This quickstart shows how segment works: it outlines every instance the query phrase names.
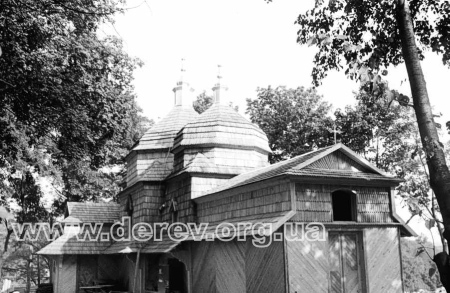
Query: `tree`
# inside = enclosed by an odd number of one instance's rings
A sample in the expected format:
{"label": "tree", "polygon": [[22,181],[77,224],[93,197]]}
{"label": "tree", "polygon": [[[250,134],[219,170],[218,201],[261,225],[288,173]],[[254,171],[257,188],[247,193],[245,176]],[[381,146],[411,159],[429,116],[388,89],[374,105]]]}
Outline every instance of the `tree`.
{"label": "tree", "polygon": [[[387,74],[387,66],[405,63],[410,83],[413,105],[416,115],[421,141],[425,154],[430,177],[430,185],[434,192],[442,214],[444,229],[444,236],[448,243],[450,239],[450,172],[445,160],[444,145],[440,142],[434,119],[420,62],[424,57],[423,52],[430,49],[441,54],[443,63],[449,66],[450,54],[450,4],[446,1],[425,0],[365,1],[355,1],[333,0],[329,1],[317,0],[314,8],[299,16],[297,22],[300,27],[298,34],[298,42],[302,44],[316,45],[319,49],[314,59],[313,79],[317,86],[329,70],[346,68],[345,73],[351,78],[360,80],[363,86],[369,85],[371,91],[380,96],[384,95],[398,100],[406,106],[409,102],[409,98],[388,89],[387,83],[382,81],[382,76]],[[436,255],[435,259],[445,288],[450,292],[450,266],[448,254],[444,252]]]}
{"label": "tree", "polygon": [[269,158],[271,163],[277,162],[309,151],[316,147],[322,147],[333,144],[332,135],[328,130],[333,124],[331,118],[327,118],[331,105],[322,100],[322,96],[318,95],[314,89],[306,89],[302,87],[291,89],[282,86],[275,88],[270,87],[257,89],[257,99],[247,99],[247,109],[246,113],[250,115],[250,120],[258,125],[267,134],[270,146],[273,151]]}
{"label": "tree", "polygon": [[[199,94],[193,104],[193,107],[196,112],[200,114],[202,113],[211,107],[214,102],[213,97],[206,94],[206,91],[204,91],[200,94]],[[238,106],[234,106],[232,102],[230,102],[229,105],[232,108],[237,112],[239,111],[239,107]]]}
{"label": "tree", "polygon": [[[100,24],[112,20],[112,15],[127,10],[121,6],[124,1],[107,1],[5,0],[1,2],[0,17],[0,203],[6,207],[12,201],[19,204],[20,209],[12,211],[19,222],[40,220],[51,221],[60,211],[61,203],[70,200],[98,200],[102,197],[111,197],[122,173],[115,171],[111,173],[104,170],[113,170],[117,166],[123,169],[126,151],[142,133],[145,122],[136,104],[132,86],[133,70],[142,63],[124,52],[121,40],[110,36],[101,39],[96,32]],[[55,208],[49,211],[42,208],[42,194],[36,181],[43,177],[49,179],[61,194]],[[8,232],[5,239],[5,244],[0,250],[2,257],[7,253],[11,230],[5,221]],[[86,188],[96,188],[90,193],[86,193]]]}
{"label": "tree", "polygon": [[347,106],[343,112],[340,108],[334,113],[336,126],[341,132],[340,137],[342,142],[374,164],[379,168],[391,173],[396,174],[403,178],[405,174],[397,172],[402,164],[411,159],[410,154],[417,149],[416,140],[418,133],[414,115],[410,110],[401,106],[397,102],[381,97],[381,98],[366,91],[362,90],[355,95],[357,103],[355,107]]}
{"label": "tree", "polygon": [[[432,259],[441,246],[446,250],[443,234],[442,218],[434,195],[431,191],[428,169],[426,165],[426,157],[421,145],[415,117],[410,108],[403,107],[396,102],[384,97],[378,97],[363,90],[356,95],[357,103],[355,107],[346,106],[345,112],[340,110],[336,111],[336,123],[342,132],[341,136],[342,142],[354,149],[379,168],[405,180],[396,188],[397,195],[401,197],[405,207],[409,210],[411,216],[407,223],[414,217],[420,217],[430,231],[431,243],[418,243],[415,248],[419,255],[425,252]],[[439,239],[434,238],[432,228],[436,228],[439,234]],[[425,246],[431,248],[431,254],[426,251]],[[434,276],[431,275],[422,279],[427,280]],[[431,270],[435,265],[427,267]],[[411,256],[403,254],[407,258]],[[414,266],[409,269],[414,270]]]}
{"label": "tree", "polygon": [[440,286],[439,275],[433,273],[430,277],[430,268],[432,268],[431,272],[436,270],[435,264],[424,254],[417,254],[417,242],[407,239],[401,239],[402,259],[405,290],[408,292],[416,292],[421,289],[434,290]]}

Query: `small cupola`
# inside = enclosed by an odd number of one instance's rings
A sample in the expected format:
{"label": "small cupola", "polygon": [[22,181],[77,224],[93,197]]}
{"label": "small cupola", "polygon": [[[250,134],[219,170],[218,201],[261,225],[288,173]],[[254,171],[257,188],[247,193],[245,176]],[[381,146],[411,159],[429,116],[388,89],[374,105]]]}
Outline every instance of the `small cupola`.
{"label": "small cupola", "polygon": [[192,107],[193,99],[193,90],[189,84],[189,83],[185,82],[184,79],[186,70],[184,68],[184,59],[182,59],[181,72],[180,78],[176,85],[173,89],[174,95],[174,106],[177,106]]}
{"label": "small cupola", "polygon": [[212,89],[213,91],[213,97],[215,105],[217,103],[219,103],[224,102],[226,98],[226,94],[228,90],[228,87],[224,85],[223,86],[222,80],[221,69],[221,65],[218,65],[218,77],[217,75],[218,80],[217,82]]}

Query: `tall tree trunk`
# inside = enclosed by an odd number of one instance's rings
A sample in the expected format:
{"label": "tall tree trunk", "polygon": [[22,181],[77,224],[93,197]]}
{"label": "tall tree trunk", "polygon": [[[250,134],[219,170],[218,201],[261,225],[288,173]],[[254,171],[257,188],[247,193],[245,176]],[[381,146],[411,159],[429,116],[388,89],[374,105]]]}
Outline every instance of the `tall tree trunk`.
{"label": "tall tree trunk", "polygon": [[[424,149],[427,155],[427,163],[430,175],[430,185],[434,192],[442,214],[444,229],[444,236],[448,243],[450,243],[450,172],[446,163],[443,145],[439,140],[438,134],[434,120],[427,90],[426,84],[422,70],[416,44],[412,18],[407,0],[397,0],[397,24],[399,29],[402,46],[402,51],[406,66],[417,120],[422,143]],[[438,268],[442,282],[447,292],[450,292],[450,267],[448,254],[444,251],[435,256],[434,260]]]}

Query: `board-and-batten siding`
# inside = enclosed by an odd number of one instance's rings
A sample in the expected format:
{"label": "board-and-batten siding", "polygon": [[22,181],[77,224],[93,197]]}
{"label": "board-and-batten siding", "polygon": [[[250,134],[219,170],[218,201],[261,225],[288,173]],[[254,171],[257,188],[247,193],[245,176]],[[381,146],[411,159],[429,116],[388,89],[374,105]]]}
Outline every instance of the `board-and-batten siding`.
{"label": "board-and-batten siding", "polygon": [[401,264],[399,245],[398,228],[366,228],[364,234],[364,248],[366,261],[367,277],[367,282],[370,293],[398,293],[403,292],[401,270],[400,266]]}
{"label": "board-and-batten siding", "polygon": [[213,242],[204,241],[200,242],[194,242],[192,248],[193,258],[192,279],[193,292],[200,293],[249,293],[270,292],[272,293],[285,292],[285,269],[283,243],[282,241],[273,242],[268,248],[259,248],[254,246],[252,242],[248,240],[249,241]]}
{"label": "board-and-batten siding", "polygon": [[330,185],[308,184],[296,183],[295,187],[297,214],[290,220],[296,222],[332,222],[332,212],[331,193],[338,189],[347,189],[356,191],[357,203],[357,222],[370,223],[390,223],[394,222],[390,213],[390,207],[389,192],[388,188]]}

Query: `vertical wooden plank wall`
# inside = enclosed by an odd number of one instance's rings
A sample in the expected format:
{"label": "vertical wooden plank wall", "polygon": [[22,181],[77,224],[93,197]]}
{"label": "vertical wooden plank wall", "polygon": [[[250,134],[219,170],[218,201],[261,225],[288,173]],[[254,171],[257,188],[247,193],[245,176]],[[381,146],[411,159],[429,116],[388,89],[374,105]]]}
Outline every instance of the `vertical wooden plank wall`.
{"label": "vertical wooden plank wall", "polygon": [[364,245],[365,257],[367,265],[367,269],[366,273],[367,277],[367,282],[370,293],[392,293],[403,292],[402,287],[402,281],[400,265],[401,265],[399,246],[399,238],[397,228],[367,228],[364,232]]}
{"label": "vertical wooden plank wall", "polygon": [[285,270],[283,242],[279,241],[273,242],[268,248],[261,248],[255,247],[250,240],[246,242],[241,241],[223,242],[209,242],[205,241],[192,243],[192,280],[193,288],[192,292],[199,293],[251,293],[268,292],[272,293],[285,292]]}
{"label": "vertical wooden plank wall", "polygon": [[58,283],[58,288],[57,292],[71,293],[75,293],[77,289],[77,256],[73,255],[66,255],[60,256],[62,259],[62,265],[61,267],[58,262],[59,278]]}
{"label": "vertical wooden plank wall", "polygon": [[202,241],[200,242],[193,242],[192,245],[192,284],[193,292],[198,293],[209,292],[213,293],[217,292],[215,279],[216,279],[214,244],[214,242]]}
{"label": "vertical wooden plank wall", "polygon": [[[306,239],[303,241],[286,241],[288,272],[289,292],[293,293],[312,292],[317,293],[328,292],[329,280],[328,240],[326,241],[307,241]],[[294,227],[286,226],[287,233],[292,233],[290,229],[295,229]]]}
{"label": "vertical wooden plank wall", "polygon": [[215,250],[216,270],[216,282],[217,292],[223,293],[230,292],[246,292],[245,275],[245,261],[246,243],[244,242],[233,241],[229,242],[216,242],[214,246]]}
{"label": "vertical wooden plank wall", "polygon": [[251,241],[247,239],[247,247],[245,259],[246,285],[246,292],[251,293],[267,292],[276,293],[286,292],[285,279],[286,281],[285,270],[284,244],[283,241],[274,241],[271,245],[266,248],[255,247]]}

